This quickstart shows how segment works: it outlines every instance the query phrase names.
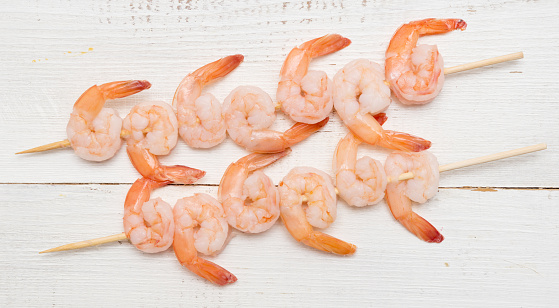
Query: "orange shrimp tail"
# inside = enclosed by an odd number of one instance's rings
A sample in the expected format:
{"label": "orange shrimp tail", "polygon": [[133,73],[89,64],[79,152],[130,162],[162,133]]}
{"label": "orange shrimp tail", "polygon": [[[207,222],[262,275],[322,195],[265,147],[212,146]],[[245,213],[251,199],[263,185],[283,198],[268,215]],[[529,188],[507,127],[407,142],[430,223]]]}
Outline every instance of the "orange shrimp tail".
{"label": "orange shrimp tail", "polygon": [[205,176],[206,172],[201,170],[181,165],[175,165],[173,166],[161,166],[162,171],[156,175],[157,181],[171,181],[175,183],[187,184],[191,184],[195,182],[201,178]]}
{"label": "orange shrimp tail", "polygon": [[418,137],[405,133],[395,131],[385,130],[383,136],[380,140],[378,144],[379,145],[386,148],[404,151],[411,152],[418,152],[429,149],[431,145],[431,142],[422,138]]}
{"label": "orange shrimp tail", "polygon": [[378,123],[378,124],[382,126],[387,120],[388,118],[386,114],[387,113],[379,113],[379,114],[372,115]]}
{"label": "orange shrimp tail", "polygon": [[348,255],[353,254],[356,250],[356,246],[326,234],[317,231],[313,231],[307,238],[304,238],[300,241],[306,245],[307,245],[316,249],[331,253],[342,255]]}
{"label": "orange shrimp tail", "polygon": [[182,264],[194,273],[203,278],[215,284],[223,286],[227,284],[236,282],[237,280],[236,276],[220,266],[210,261],[201,258],[197,258],[195,261],[189,264],[185,263]]}
{"label": "orange shrimp tail", "polygon": [[311,58],[313,58],[329,54],[340,50],[350,45],[351,44],[351,40],[342,36],[338,34],[330,34],[308,41],[304,43],[300,46],[301,49],[305,49],[310,55]]}
{"label": "orange shrimp tail", "polygon": [[399,221],[401,224],[420,239],[427,242],[434,243],[439,243],[443,241],[444,237],[437,229],[421,216],[413,212],[410,215],[404,218],[400,218]]}
{"label": "orange shrimp tail", "polygon": [[145,80],[129,80],[127,81],[119,81],[107,83],[103,84],[99,86],[100,91],[101,91],[106,99],[113,99],[126,97],[150,88],[152,84]]}
{"label": "orange shrimp tail", "polygon": [[284,138],[289,147],[294,145],[309,137],[311,135],[327,124],[329,120],[329,117],[324,118],[326,119],[314,124],[308,124],[299,122],[295,124],[290,128],[284,132]]}
{"label": "orange shrimp tail", "polygon": [[464,20],[460,19],[437,19],[432,18],[413,22],[409,23],[417,29],[420,36],[427,35],[437,34],[449,32],[455,30],[466,30],[467,24]]}
{"label": "orange shrimp tail", "polygon": [[252,172],[259,169],[269,165],[289,154],[292,150],[288,148],[281,152],[268,154],[264,154],[256,153],[250,154],[240,159],[238,162],[239,163],[246,165],[249,172]]}
{"label": "orange shrimp tail", "polygon": [[198,69],[191,74],[198,76],[197,77],[201,78],[203,84],[207,84],[217,79],[225,76],[238,67],[243,60],[244,60],[244,56],[240,54],[236,54],[222,58],[218,60],[208,64]]}

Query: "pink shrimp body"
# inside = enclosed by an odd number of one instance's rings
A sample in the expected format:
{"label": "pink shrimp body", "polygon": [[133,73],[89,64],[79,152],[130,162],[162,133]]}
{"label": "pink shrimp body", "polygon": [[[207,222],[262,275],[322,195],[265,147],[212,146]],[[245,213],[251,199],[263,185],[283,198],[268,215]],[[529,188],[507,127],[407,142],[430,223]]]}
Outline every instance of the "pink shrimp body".
{"label": "pink shrimp body", "polygon": [[438,189],[439,176],[438,163],[435,156],[429,152],[425,151],[417,153],[397,152],[390,153],[385,163],[385,170],[388,177],[392,179],[397,179],[402,173],[413,172],[414,178],[408,180],[400,181],[394,180],[387,185],[386,192],[386,199],[389,207],[394,217],[405,227],[419,238],[425,241],[439,243],[444,239],[437,229],[422,217],[412,211],[412,201],[423,203],[435,195]]}
{"label": "pink shrimp body", "polygon": [[272,125],[276,118],[274,105],[269,95],[258,87],[250,86],[240,86],[233,90],[225,99],[223,104],[225,120],[227,131],[233,140],[239,145],[252,152],[265,153],[273,153],[280,152],[307,138],[322,127],[328,122],[328,118],[314,124],[298,123],[294,124],[291,128],[284,132],[280,132],[266,129]]}
{"label": "pink shrimp body", "polygon": [[117,112],[110,108],[103,108],[106,100],[120,98],[128,96],[150,88],[151,84],[147,81],[135,80],[121,81],[106,83],[99,86],[95,85],[91,87],[82,94],[75,103],[67,127],[67,134],[70,144],[78,156],[86,160],[95,161],[101,161],[106,160],[114,156],[120,147],[121,143],[120,132],[121,134],[122,121]]}
{"label": "pink shrimp body", "polygon": [[282,67],[280,74],[280,80],[276,94],[276,98],[281,107],[282,111],[295,121],[310,124],[318,123],[328,116],[332,110],[333,104],[331,96],[332,88],[331,81],[327,76],[325,72],[319,71],[307,71],[311,59],[338,51],[348,46],[352,41],[337,34],[330,34],[305,42],[300,46],[293,49],[288,55]]}
{"label": "pink shrimp body", "polygon": [[175,93],[173,100],[173,105],[177,111],[177,116],[179,124],[179,133],[181,137],[189,146],[197,148],[210,148],[222,142],[226,136],[226,131],[220,103],[213,95],[209,94],[200,95],[204,86],[228,74],[232,71],[243,61],[244,57],[240,54],[236,55],[228,56],[208,64],[187,75],[180,83]]}
{"label": "pink shrimp body", "polygon": [[270,178],[257,169],[262,168],[271,164],[291,152],[289,148],[283,152],[272,154],[260,154],[254,153],[246,156],[231,164],[225,172],[221,180],[218,192],[219,199],[222,203],[225,211],[228,223],[233,227],[244,232],[257,233],[269,230],[279,217],[280,213],[279,207],[280,199],[276,188]]}
{"label": "pink shrimp body", "polygon": [[173,241],[174,223],[172,210],[169,204],[158,198],[150,200],[150,194],[153,189],[166,185],[169,182],[159,182],[144,178],[139,178],[131,187],[125,199],[123,224],[126,236],[135,247],[144,252],[153,253],[164,251],[172,245]]}
{"label": "pink shrimp body", "polygon": [[338,143],[334,156],[333,167],[335,172],[336,186],[339,192],[340,197],[346,201],[349,205],[360,207],[375,204],[383,199],[387,183],[387,178],[382,164],[378,161],[366,156],[357,160],[357,149],[362,142],[350,132]]}
{"label": "pink shrimp body", "polygon": [[433,100],[441,92],[444,81],[444,62],[435,45],[416,45],[420,36],[444,33],[455,30],[465,30],[467,25],[465,21],[458,19],[435,19],[431,18],[412,22],[402,25],[393,36],[386,51],[385,71],[386,79],[394,93],[403,104],[425,104]]}
{"label": "pink shrimp body", "polygon": [[182,265],[201,277],[206,279],[215,284],[222,285],[235,282],[238,279],[231,273],[214,263],[198,257],[198,252],[208,255],[214,254],[221,250],[224,244],[228,234],[228,227],[223,209],[220,203],[212,197],[206,194],[199,193],[193,196],[184,198],[178,200],[173,210],[174,219],[175,223],[173,247],[177,258]]}
{"label": "pink shrimp body", "polygon": [[[337,213],[336,194],[335,190],[331,177],[319,170],[309,167],[295,167],[283,178],[278,187],[280,195],[280,211],[282,219],[289,233],[298,241],[313,248],[328,252],[342,255],[353,254],[356,249],[355,245],[343,241],[318,231],[313,230],[313,226],[319,228],[327,228],[336,218]],[[306,207],[303,207],[303,197],[306,197]]]}
{"label": "pink shrimp body", "polygon": [[355,135],[368,144],[381,146],[387,148],[408,151],[420,151],[430,148],[430,141],[414,136],[396,131],[384,130],[375,118],[375,114],[387,108],[390,103],[390,90],[383,81],[384,77],[382,69],[379,65],[365,59],[358,59],[349,63],[334,76],[334,105],[337,113],[344,123]]}

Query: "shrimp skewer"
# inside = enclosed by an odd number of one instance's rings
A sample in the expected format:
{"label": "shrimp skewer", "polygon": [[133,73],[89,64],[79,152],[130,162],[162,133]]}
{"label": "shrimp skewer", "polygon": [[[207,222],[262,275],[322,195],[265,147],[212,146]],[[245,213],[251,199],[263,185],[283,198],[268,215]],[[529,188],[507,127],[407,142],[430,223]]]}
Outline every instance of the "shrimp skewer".
{"label": "shrimp skewer", "polygon": [[208,64],[187,75],[180,83],[175,93],[173,100],[173,106],[176,108],[179,125],[179,133],[181,137],[189,146],[197,148],[209,148],[215,146],[223,141],[226,136],[226,131],[220,103],[212,94],[207,93],[203,95],[201,93],[204,86],[220,78],[225,76],[235,69],[245,59],[241,54],[228,56]]}
{"label": "shrimp skewer", "polygon": [[233,274],[214,263],[198,257],[198,252],[208,255],[214,254],[223,248],[228,233],[228,227],[224,212],[220,203],[208,194],[199,194],[178,200],[173,210],[175,224],[173,248],[176,256],[180,263],[196,274],[215,284],[224,285],[237,281],[237,279]]}
{"label": "shrimp skewer", "polygon": [[[282,219],[288,231],[296,240],[314,248],[327,252],[344,255],[353,254],[356,249],[355,245],[343,241],[318,231],[313,230],[313,226],[319,228],[326,228],[336,219],[336,193],[331,178],[323,172],[314,168],[308,167],[298,167],[291,170],[283,179],[280,183],[278,188],[281,196],[280,211]],[[303,198],[305,196],[307,208],[303,208]]]}
{"label": "shrimp skewer", "polygon": [[67,131],[68,139],[37,147],[16,153],[17,154],[31,153],[45,151],[58,148],[71,146],[78,156],[86,160],[95,161],[101,161],[106,160],[114,156],[120,147],[121,143],[121,134],[122,120],[114,109],[110,108],[103,108],[106,100],[126,97],[150,88],[151,84],[147,81],[143,80],[130,80],[106,83],[99,86],[95,85],[91,87],[82,94],[75,103],[67,127]]}
{"label": "shrimp skewer", "polygon": [[234,142],[252,152],[263,153],[272,153],[281,152],[308,137],[327,123],[329,118],[326,118],[316,124],[297,123],[285,132],[279,132],[267,129],[272,125],[276,118],[274,105],[268,94],[257,87],[251,86],[241,86],[236,88],[225,98],[223,106],[227,131]]}
{"label": "shrimp skewer", "polygon": [[283,152],[272,154],[250,154],[231,164],[224,173],[219,186],[218,195],[225,211],[228,223],[233,227],[240,231],[252,233],[259,233],[267,230],[273,226],[280,214],[279,203],[280,205],[280,197],[278,191],[268,176],[258,170],[273,163],[291,152],[289,148]]}
{"label": "shrimp skewer", "polygon": [[164,186],[170,182],[159,182],[144,178],[139,178],[131,187],[125,199],[123,224],[126,236],[135,247],[144,252],[153,253],[164,251],[172,245],[173,241],[174,223],[172,210],[170,205],[159,198],[150,200],[150,194],[153,189]]}
{"label": "shrimp skewer", "polygon": [[328,116],[332,109],[333,105],[331,96],[332,88],[331,81],[327,76],[325,72],[319,71],[308,71],[308,67],[310,63],[311,59],[338,51],[348,46],[352,41],[337,34],[328,34],[328,35],[308,41],[299,46],[294,48],[288,55],[282,67],[280,74],[280,80],[276,94],[276,98],[281,107],[282,111],[295,121],[310,124],[318,123]]}
{"label": "shrimp skewer", "polygon": [[387,148],[405,151],[420,151],[430,148],[431,142],[427,140],[404,133],[383,129],[374,116],[388,107],[391,101],[390,96],[390,90],[383,80],[383,72],[381,67],[377,64],[365,59],[358,59],[349,63],[334,76],[334,105],[338,114],[345,124],[355,135],[368,144],[381,146]]}

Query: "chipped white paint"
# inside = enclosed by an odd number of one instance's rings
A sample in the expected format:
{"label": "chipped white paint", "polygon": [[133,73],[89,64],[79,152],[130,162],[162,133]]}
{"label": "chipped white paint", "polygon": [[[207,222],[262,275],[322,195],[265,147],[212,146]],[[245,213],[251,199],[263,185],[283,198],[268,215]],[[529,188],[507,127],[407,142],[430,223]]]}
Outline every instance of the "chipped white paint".
{"label": "chipped white paint", "polygon": [[[559,174],[552,169],[559,164],[559,114],[555,105],[559,99],[555,75],[559,68],[559,10],[553,1],[470,1],[466,3],[391,1],[176,1],[172,2],[142,1],[126,2],[105,0],[97,2],[57,1],[14,2],[0,7],[0,68],[0,126],[2,146],[0,153],[0,191],[2,195],[0,237],[0,306],[115,306],[120,305],[175,306],[282,306],[434,306],[551,306],[559,301],[558,202]],[[344,258],[316,252],[293,241],[280,222],[267,233],[250,236],[238,233],[220,255],[211,259],[236,274],[240,281],[225,288],[214,287],[181,268],[171,251],[154,255],[142,254],[126,243],[50,255],[37,255],[38,251],[69,242],[121,232],[122,203],[130,185],[138,176],[130,165],[123,149],[112,160],[102,163],[83,162],[68,149],[15,157],[17,151],[65,138],[65,128],[73,102],[92,84],[125,79],[148,79],[152,89],[123,100],[107,102],[124,116],[135,103],[145,100],[170,100],[183,75],[217,58],[236,53],[245,54],[245,62],[229,76],[207,88],[221,100],[235,87],[242,84],[259,86],[274,96],[282,61],[292,47],[308,39],[335,32],[350,38],[353,43],[343,51],[312,61],[312,67],[323,69],[331,76],[352,59],[363,57],[382,63],[384,51],[393,32],[402,22],[429,17],[461,17],[468,22],[468,30],[420,39],[422,43],[436,43],[449,66],[524,50],[525,59],[449,76],[442,93],[432,104],[412,108],[395,103],[389,108],[386,127],[428,138],[441,164],[543,142],[550,147],[545,151],[442,174],[439,195],[416,209],[447,237],[441,245],[423,244],[394,221],[384,203],[365,209],[350,208],[339,200],[339,219],[327,232],[359,246],[355,256]],[[190,149],[181,141],[172,154],[162,159],[167,164],[185,164],[209,172],[199,185],[166,187],[154,193],[172,203],[181,196],[203,191],[213,194],[226,166],[247,153],[229,140],[212,151]],[[331,173],[331,159],[337,140],[348,132],[334,113],[325,129],[295,147],[292,154],[265,170],[276,184],[292,166],[308,165]],[[382,160],[389,152],[365,146],[360,150]],[[274,128],[285,129],[292,123],[280,114]],[[491,187],[483,192],[460,188],[465,187]],[[524,187],[552,189],[528,190]]]}

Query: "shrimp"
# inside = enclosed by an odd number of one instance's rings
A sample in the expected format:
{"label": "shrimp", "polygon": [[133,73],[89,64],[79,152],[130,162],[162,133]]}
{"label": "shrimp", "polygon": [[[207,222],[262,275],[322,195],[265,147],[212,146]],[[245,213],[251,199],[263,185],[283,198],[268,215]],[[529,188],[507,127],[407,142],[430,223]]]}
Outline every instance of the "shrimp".
{"label": "shrimp", "polygon": [[220,103],[214,96],[208,93],[201,96],[202,88],[206,85],[215,80],[226,75],[236,68],[245,58],[241,55],[236,55],[228,56],[208,64],[187,75],[180,83],[174,95],[173,104],[177,111],[177,116],[179,124],[179,133],[181,137],[189,146],[197,148],[210,148],[222,142],[226,136],[226,131]]}
{"label": "shrimp", "polygon": [[294,121],[310,124],[318,123],[328,116],[332,110],[333,104],[331,96],[332,88],[331,80],[327,76],[325,72],[319,71],[307,71],[311,59],[338,51],[348,46],[352,41],[337,34],[330,34],[306,42],[299,46],[294,48],[288,55],[282,67],[280,74],[280,80],[276,94],[276,98],[281,107],[282,111],[291,117]]}
{"label": "shrimp", "polygon": [[171,106],[163,102],[148,102],[134,106],[123,122],[123,129],[128,134],[128,143],[136,144],[141,147],[146,149],[151,153],[157,155],[167,155],[175,147],[178,137],[178,125],[176,116]]}
{"label": "shrimp", "polygon": [[122,120],[116,111],[110,108],[103,108],[104,104],[107,99],[114,99],[128,96],[150,88],[151,84],[147,81],[137,80],[129,80],[106,83],[99,86],[95,85],[91,87],[82,94],[75,103],[66,129],[69,142],[72,147],[78,156],[86,160],[95,161],[101,161],[106,160],[114,156],[120,147],[121,143],[120,135],[122,124]]}
{"label": "shrimp", "polygon": [[416,45],[420,36],[444,33],[455,30],[465,30],[467,26],[466,22],[460,19],[435,19],[431,18],[412,22],[402,25],[393,36],[386,51],[385,71],[386,79],[390,84],[392,90],[402,104],[425,104],[433,100],[441,92],[444,81],[444,62],[435,45]]}
{"label": "shrimp", "polygon": [[346,201],[349,205],[360,207],[375,204],[383,199],[387,183],[387,178],[382,164],[378,161],[366,156],[357,160],[357,153],[358,145],[362,142],[350,132],[340,140],[335,151],[333,163],[335,172],[336,184],[340,197]]}
{"label": "shrimp", "polygon": [[271,164],[281,158],[290,153],[292,149],[288,149],[282,152],[273,154],[260,154],[254,153],[246,156],[231,164],[225,172],[221,180],[218,191],[219,200],[222,202],[226,215],[228,223],[233,227],[244,232],[257,233],[269,230],[279,217],[280,213],[279,207],[280,199],[276,188],[270,178],[260,171],[256,170]]}
{"label": "shrimp", "polygon": [[163,186],[170,182],[159,182],[144,178],[140,178],[134,182],[125,199],[123,224],[126,236],[135,247],[144,252],[153,253],[163,251],[172,246],[174,226],[173,213],[170,205],[159,198],[149,200],[151,191],[156,188]]}
{"label": "shrimp", "polygon": [[[318,231],[313,230],[313,226],[319,228],[326,228],[335,220],[337,212],[336,195],[334,186],[330,177],[322,171],[309,167],[296,167],[289,172],[279,184],[280,202],[280,215],[288,231],[296,240],[314,248],[327,252],[344,255],[353,254],[356,249],[355,245],[343,241]],[[303,207],[303,197],[306,197],[306,208]]]}
{"label": "shrimp", "polygon": [[180,165],[168,166],[161,165],[157,157],[146,149],[137,144],[129,144],[127,147],[127,153],[134,167],[142,176],[153,180],[162,182],[167,181],[185,184],[192,184],[205,175],[205,171]]}
{"label": "shrimp", "polygon": [[325,125],[329,118],[327,118],[315,124],[297,123],[283,133],[267,129],[272,125],[276,118],[274,106],[272,100],[267,93],[257,87],[251,86],[240,86],[235,89],[228,95],[224,101],[224,106],[225,122],[227,127],[227,131],[233,140],[239,145],[252,152],[265,153],[274,153],[283,151],[289,147],[305,139]]}
{"label": "shrimp", "polygon": [[444,238],[439,231],[423,218],[411,210],[412,201],[423,203],[435,195],[438,189],[439,176],[438,163],[435,156],[429,152],[426,151],[418,153],[394,152],[389,155],[385,163],[385,170],[389,178],[397,178],[400,174],[408,172],[413,172],[415,178],[403,181],[396,181],[388,183],[386,190],[386,199],[389,207],[394,217],[405,227],[423,241],[440,243]]}
{"label": "shrimp", "polygon": [[377,64],[364,59],[358,59],[349,63],[334,76],[334,104],[336,111],[346,126],[358,137],[365,142],[374,145],[378,145],[387,148],[408,151],[421,151],[430,148],[431,142],[421,138],[404,133],[383,129],[373,115],[384,110],[390,103],[390,89],[384,84],[382,68]]}
{"label": "shrimp", "polygon": [[198,257],[198,252],[208,255],[214,254],[222,249],[228,234],[228,228],[223,209],[220,203],[212,197],[206,194],[200,193],[178,200],[173,210],[175,226],[174,231],[174,239],[173,248],[176,256],[180,263],[199,276],[206,279],[215,284],[223,285],[237,281],[237,278],[231,273],[214,263]]}

